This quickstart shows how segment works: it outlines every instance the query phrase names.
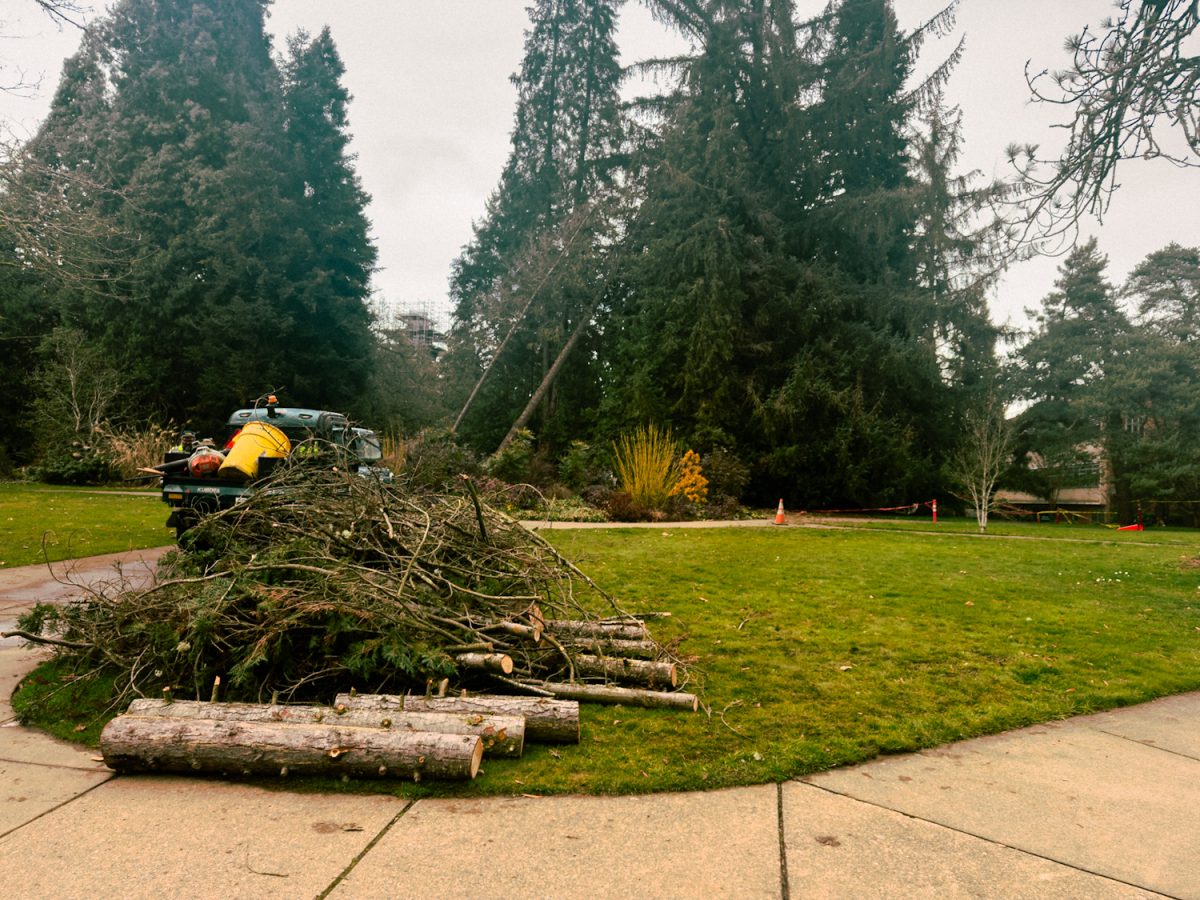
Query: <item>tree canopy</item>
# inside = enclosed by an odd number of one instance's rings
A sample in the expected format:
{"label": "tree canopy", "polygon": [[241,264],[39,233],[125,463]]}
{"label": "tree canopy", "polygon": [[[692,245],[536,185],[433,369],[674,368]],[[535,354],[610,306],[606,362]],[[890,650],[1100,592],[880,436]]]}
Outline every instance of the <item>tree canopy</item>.
{"label": "tree canopy", "polygon": [[77,187],[69,193],[70,214],[105,223],[114,235],[136,236],[117,278],[100,260],[81,264],[91,283],[62,285],[52,299],[57,318],[95,341],[127,376],[127,406],[153,414],[210,422],[273,387],[289,387],[313,405],[353,407],[367,381],[372,343],[366,293],[375,257],[363,208],[366,202],[346,152],[346,94],[339,81],[344,71],[329,35],[294,40],[281,67],[273,57],[264,25],[265,0],[125,0],[88,30],[80,51],[67,64],[48,118],[30,145],[30,178],[76,185],[100,184],[102,191]]}
{"label": "tree canopy", "polygon": [[1014,379],[1020,397],[1029,404],[1018,420],[1020,457],[1027,467],[1024,485],[1050,500],[1062,489],[1101,479],[1107,484],[1122,521],[1133,521],[1138,505],[1157,507],[1175,501],[1200,501],[1200,467],[1194,450],[1200,440],[1200,348],[1190,324],[1195,312],[1194,293],[1200,278],[1198,249],[1172,244],[1147,256],[1119,290],[1105,276],[1107,262],[1093,239],[1076,248],[1062,263],[1055,290],[1044,298],[1040,310],[1031,310],[1037,327],[1019,352]]}
{"label": "tree canopy", "polygon": [[[329,30],[296,34],[274,52],[263,22],[270,0],[122,0],[86,30],[38,134],[0,170],[0,320],[6,328],[1,373],[14,379],[1,415],[12,447],[29,444],[31,397],[52,387],[54,347],[74,347],[97,383],[119,373],[119,413],[210,423],[272,388],[303,404],[371,412],[408,429],[445,417],[460,440],[487,454],[530,427],[546,460],[641,425],[667,428],[709,460],[726,460],[749,499],[823,507],[888,505],[937,495],[971,425],[995,420],[1000,367],[985,297],[1019,237],[998,210],[1020,191],[1054,228],[1103,207],[1118,161],[1146,153],[1193,164],[1195,61],[1180,50],[1197,25],[1194,1],[1123,0],[1102,34],[1075,38],[1070,70],[1029,78],[1035,93],[1072,111],[1071,139],[1062,158],[1016,187],[959,170],[963,118],[944,98],[962,43],[928,66],[923,56],[952,27],[956,0],[920,27],[902,30],[890,0],[835,0],[802,21],[792,0],[646,0],[654,16],[689,39],[688,54],[639,64],[663,75],[662,93],[629,99],[615,36],[624,0],[533,0],[519,69],[510,153],[483,212],[451,270],[449,351],[436,360],[368,306],[376,254],[350,144],[345,68]],[[1050,497],[1099,447],[1121,504],[1183,491],[1196,475],[1182,453],[1196,433],[1198,251],[1174,243],[1151,255],[1118,288],[1095,241],[1074,247],[1006,376],[1024,407],[1015,439],[1026,482]],[[1156,123],[1171,120],[1183,138],[1171,144]],[[46,0],[52,10],[71,15],[75,4]]]}

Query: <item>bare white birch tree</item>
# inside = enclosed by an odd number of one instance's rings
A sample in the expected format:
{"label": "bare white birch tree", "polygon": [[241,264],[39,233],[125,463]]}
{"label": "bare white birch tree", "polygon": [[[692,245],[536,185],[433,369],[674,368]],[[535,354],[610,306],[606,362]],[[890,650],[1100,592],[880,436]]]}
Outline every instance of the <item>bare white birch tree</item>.
{"label": "bare white birch tree", "polygon": [[1006,417],[1005,405],[995,393],[988,393],[964,414],[962,431],[958,445],[947,461],[946,473],[961,492],[955,495],[972,504],[980,533],[986,533],[989,515],[995,506],[996,487],[1001,476],[1009,464],[1013,443],[1013,430]]}

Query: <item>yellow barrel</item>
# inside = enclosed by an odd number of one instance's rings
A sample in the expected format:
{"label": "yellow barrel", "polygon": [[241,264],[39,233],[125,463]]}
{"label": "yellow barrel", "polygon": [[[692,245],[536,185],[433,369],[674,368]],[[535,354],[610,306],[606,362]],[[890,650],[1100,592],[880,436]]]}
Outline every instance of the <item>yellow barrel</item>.
{"label": "yellow barrel", "polygon": [[260,457],[282,458],[287,456],[290,450],[290,441],[281,430],[270,424],[255,421],[245,425],[235,439],[219,469],[219,477],[255,479],[258,475]]}

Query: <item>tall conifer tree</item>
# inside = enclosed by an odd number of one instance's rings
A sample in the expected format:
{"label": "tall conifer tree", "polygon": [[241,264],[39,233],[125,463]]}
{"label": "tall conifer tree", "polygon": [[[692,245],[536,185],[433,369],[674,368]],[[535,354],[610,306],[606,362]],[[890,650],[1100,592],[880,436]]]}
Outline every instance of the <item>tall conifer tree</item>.
{"label": "tall conifer tree", "polygon": [[841,0],[832,11],[826,52],[817,69],[820,79],[820,100],[809,112],[812,139],[811,156],[805,162],[817,177],[820,197],[812,218],[812,244],[819,256],[861,281],[907,281],[912,275],[911,240],[913,228],[911,198],[905,194],[911,183],[907,129],[912,106],[905,87],[913,62],[910,48],[899,29],[890,0]]}
{"label": "tall conifer tree", "polygon": [[[630,227],[626,255],[630,261],[628,299],[610,325],[620,356],[612,371],[608,400],[610,422],[627,425],[642,419],[672,423],[684,436],[697,429],[722,442],[745,428],[745,413],[780,353],[782,299],[794,286],[795,263],[785,254],[777,212],[778,196],[775,141],[787,103],[780,90],[791,78],[786,46],[760,2],[750,9],[722,5],[695,26],[703,41],[702,51],[689,63],[679,97],[664,119],[661,137],[646,156],[645,198]],[[671,7],[671,12],[689,24],[688,10]]]}
{"label": "tall conifer tree", "polygon": [[289,157],[287,194],[295,200],[296,228],[307,240],[292,266],[298,289],[295,305],[293,339],[311,351],[307,359],[295,358],[296,367],[284,379],[297,397],[333,396],[352,409],[365,388],[372,355],[371,316],[366,303],[376,255],[364,209],[370,200],[362,188],[349,153],[348,108],[351,97],[341,82],[346,71],[327,27],[315,39],[302,32],[288,40],[288,55],[284,62],[284,116]]}
{"label": "tall conifer tree", "polygon": [[[579,317],[589,315],[602,274],[582,279],[587,287],[563,285],[553,279],[597,250],[594,239],[607,227],[599,214],[581,226],[572,215],[607,189],[623,140],[618,90],[621,78],[614,38],[617,11],[624,0],[539,0],[532,8],[521,71],[512,78],[518,94],[510,156],[482,221],[455,264],[450,286],[456,312],[448,367],[456,373],[464,395],[512,329],[516,332],[495,364],[470,416],[463,421],[462,433],[483,447],[492,450],[536,387]],[[574,265],[558,266],[554,260],[570,255]],[[537,427],[544,433],[549,424],[544,417]]]}
{"label": "tall conifer tree", "polygon": [[[295,171],[305,156],[287,136],[284,91],[264,27],[265,0],[124,0],[96,27],[78,56],[35,143],[43,157],[86,170],[112,190],[98,200],[125,230],[140,237],[130,276],[64,302],[72,319],[123,365],[142,407],[208,423],[272,387],[300,388],[307,393],[298,402],[334,407],[353,403],[369,362],[363,348],[369,336],[364,277],[373,257],[360,243],[315,247],[328,236],[311,217],[318,214]],[[346,220],[346,203],[329,213]],[[328,121],[328,130],[337,133],[344,122]]]}
{"label": "tall conifer tree", "polygon": [[1104,383],[1114,364],[1130,324],[1117,303],[1114,288],[1106,277],[1107,257],[1100,253],[1094,238],[1073,249],[1060,266],[1054,290],[1043,299],[1041,310],[1028,310],[1037,326],[1019,353],[1014,377],[1021,398],[1030,404],[1020,417],[1018,452],[1033,465],[1032,486],[1045,496],[1053,497],[1061,488],[1080,486],[1078,470],[1094,462],[1094,452],[1112,441],[1121,429],[1120,414],[1105,401]]}

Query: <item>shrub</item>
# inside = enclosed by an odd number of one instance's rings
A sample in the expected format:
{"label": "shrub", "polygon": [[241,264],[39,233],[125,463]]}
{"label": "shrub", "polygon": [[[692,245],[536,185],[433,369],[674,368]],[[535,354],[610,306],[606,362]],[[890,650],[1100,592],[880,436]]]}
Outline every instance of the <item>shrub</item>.
{"label": "shrub", "polygon": [[139,474],[139,469],[154,466],[162,461],[166,452],[176,441],[175,430],[152,423],[140,428],[116,428],[106,423],[97,428],[96,441],[110,461],[112,466],[121,477],[131,479]]}
{"label": "shrub", "polygon": [[605,510],[608,516],[612,521],[625,522],[646,521],[652,518],[651,511],[645,507],[638,505],[627,491],[614,491],[608,496]]}
{"label": "shrub", "polygon": [[692,504],[701,505],[706,502],[708,493],[708,481],[702,473],[699,455],[694,451],[689,449],[678,463],[679,477],[669,493],[673,496],[683,497]]}
{"label": "shrub", "polygon": [[714,494],[709,499],[704,512],[704,518],[714,520],[731,520],[740,518],[744,516],[744,512],[737,499],[727,494]]}
{"label": "shrub", "polygon": [[736,501],[740,500],[750,479],[750,469],[732,452],[723,448],[716,448],[702,457],[704,475],[708,480],[709,495],[726,495]]}
{"label": "shrub", "polygon": [[47,453],[41,464],[31,471],[34,477],[41,481],[52,484],[68,484],[72,485],[101,484],[114,480],[117,474],[109,459],[96,447],[75,441],[71,447],[53,450]]}
{"label": "shrub", "polygon": [[574,491],[580,492],[591,485],[612,485],[614,481],[610,461],[602,450],[582,441],[573,441],[558,463],[558,475],[562,482]]}
{"label": "shrub", "polygon": [[480,470],[478,459],[470,450],[459,445],[448,430],[424,430],[405,445],[405,470],[410,482],[416,486],[438,489],[451,485],[460,474],[474,475]]}
{"label": "shrub", "polygon": [[534,453],[534,434],[527,429],[520,429],[509,443],[488,459],[485,465],[486,472],[493,477],[512,483],[531,481],[530,469]]}
{"label": "shrub", "polygon": [[679,478],[679,470],[676,458],[676,446],[669,430],[661,430],[654,424],[623,436],[614,444],[615,466],[621,489],[628,494],[634,506],[652,510],[663,510]]}
{"label": "shrub", "polygon": [[612,497],[614,493],[614,489],[608,485],[600,484],[595,484],[584,487],[580,492],[580,496],[583,501],[597,509],[604,510],[608,508]]}

